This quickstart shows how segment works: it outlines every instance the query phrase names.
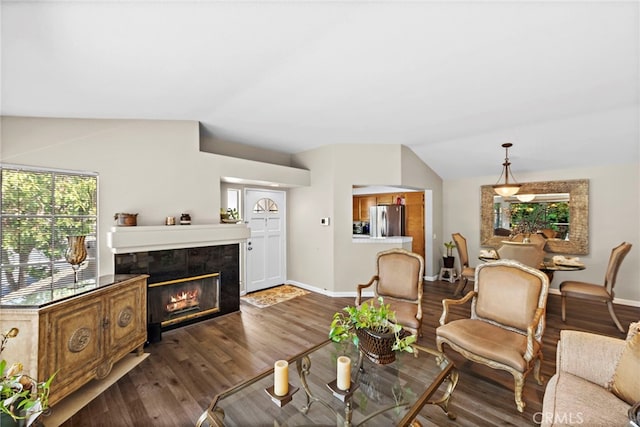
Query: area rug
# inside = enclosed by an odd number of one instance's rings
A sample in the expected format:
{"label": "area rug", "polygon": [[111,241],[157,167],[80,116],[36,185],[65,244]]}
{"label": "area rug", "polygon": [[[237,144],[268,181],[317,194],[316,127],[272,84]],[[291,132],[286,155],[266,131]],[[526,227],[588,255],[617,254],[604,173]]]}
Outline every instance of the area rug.
{"label": "area rug", "polygon": [[300,296],[308,294],[310,292],[291,285],[282,285],[276,287],[251,293],[241,297],[242,300],[250,304],[260,308],[264,308]]}

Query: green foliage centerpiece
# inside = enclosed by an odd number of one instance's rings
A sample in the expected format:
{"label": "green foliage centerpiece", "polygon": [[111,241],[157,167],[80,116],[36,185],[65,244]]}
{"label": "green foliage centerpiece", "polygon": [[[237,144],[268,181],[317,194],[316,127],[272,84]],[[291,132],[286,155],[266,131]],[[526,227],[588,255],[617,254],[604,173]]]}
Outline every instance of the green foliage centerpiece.
{"label": "green foliage centerpiece", "polygon": [[384,364],[392,362],[395,358],[395,351],[415,352],[413,345],[417,339],[416,335],[411,335],[396,323],[395,312],[391,310],[389,304],[384,304],[383,297],[378,297],[378,304],[373,300],[366,301],[358,307],[352,306],[346,307],[341,311],[334,314],[330,329],[329,338],[335,342],[341,342],[351,340],[373,363]]}

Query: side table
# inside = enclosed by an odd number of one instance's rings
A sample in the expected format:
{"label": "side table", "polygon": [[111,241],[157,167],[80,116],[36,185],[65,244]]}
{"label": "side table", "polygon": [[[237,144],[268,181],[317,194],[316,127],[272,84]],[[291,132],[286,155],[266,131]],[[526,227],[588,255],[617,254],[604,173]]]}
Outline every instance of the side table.
{"label": "side table", "polygon": [[[447,280],[451,283],[455,283],[456,280],[458,280],[458,274],[455,268],[450,268],[442,267],[440,271],[438,280]],[[447,277],[445,277],[445,273],[447,273]]]}

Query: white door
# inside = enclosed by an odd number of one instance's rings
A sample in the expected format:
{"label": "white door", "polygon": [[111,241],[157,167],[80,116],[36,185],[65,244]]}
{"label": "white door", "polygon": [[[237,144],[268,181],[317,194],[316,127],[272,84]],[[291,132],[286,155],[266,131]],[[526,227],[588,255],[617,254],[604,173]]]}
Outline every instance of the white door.
{"label": "white door", "polygon": [[286,258],[285,237],[285,192],[254,189],[245,189],[244,198],[244,218],[251,231],[251,235],[246,246],[247,285],[246,291],[251,292],[281,284],[285,282],[285,262]]}

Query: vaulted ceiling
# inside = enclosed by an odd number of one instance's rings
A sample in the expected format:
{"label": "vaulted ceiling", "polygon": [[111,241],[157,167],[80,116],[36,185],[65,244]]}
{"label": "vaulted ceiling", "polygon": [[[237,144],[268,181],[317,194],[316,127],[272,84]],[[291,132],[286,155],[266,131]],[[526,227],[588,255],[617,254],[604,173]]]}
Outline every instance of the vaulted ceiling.
{"label": "vaulted ceiling", "polygon": [[293,154],[327,144],[403,144],[410,148],[445,179],[498,174],[504,153],[501,143],[514,142],[511,154],[514,172],[579,167],[639,160],[639,127],[640,18],[638,1],[494,1],[123,1],[20,1],[2,1],[1,18],[2,76],[1,108],[3,115],[88,118],[188,119],[200,121],[205,133],[224,139]]}

